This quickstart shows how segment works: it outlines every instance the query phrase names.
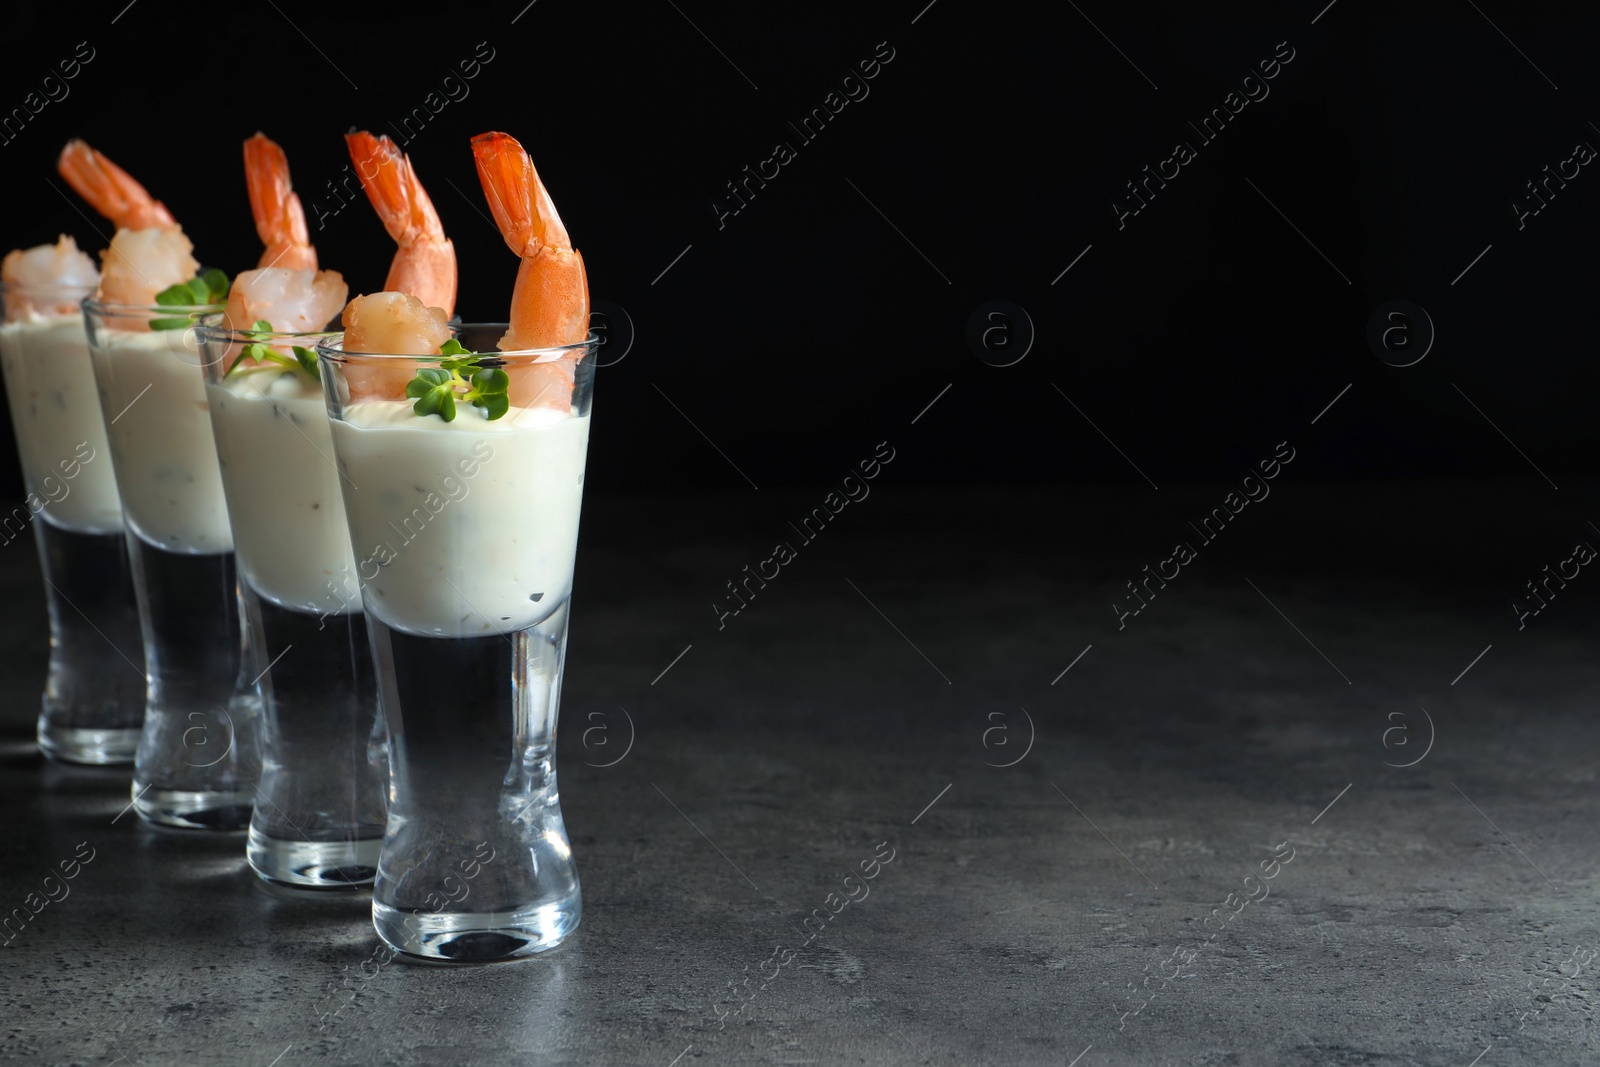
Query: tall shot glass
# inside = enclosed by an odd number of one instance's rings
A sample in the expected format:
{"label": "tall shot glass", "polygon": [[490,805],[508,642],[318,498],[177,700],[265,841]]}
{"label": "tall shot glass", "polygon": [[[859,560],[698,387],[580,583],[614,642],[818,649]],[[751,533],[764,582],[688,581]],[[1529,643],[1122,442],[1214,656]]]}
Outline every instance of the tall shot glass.
{"label": "tall shot glass", "polygon": [[247,844],[248,862],[267,881],[305,888],[348,888],[372,883],[385,825],[386,754],[369,645],[317,361],[311,351],[327,334],[236,332],[213,317],[198,327],[207,397],[234,541],[241,590],[259,662],[267,664],[258,682],[262,702],[261,779]]}
{"label": "tall shot glass", "polygon": [[510,375],[510,409],[497,420],[460,401],[452,421],[414,414],[412,400],[395,399],[419,369],[438,368],[442,358],[346,353],[338,340],[319,345],[327,405],[388,731],[391,776],[387,827],[374,888],[373,920],[380,937],[399,953],[444,960],[483,961],[524,956],[555,947],[580,923],[581,896],[556,787],[555,740],[598,338],[556,350],[495,352],[505,324],[458,326],[458,340]]}
{"label": "tall shot glass", "polygon": [[27,493],[24,505],[0,517],[0,546],[11,544],[34,517],[33,533],[45,580],[50,633],[50,656],[37,733],[40,750],[52,759],[85,764],[132,763],[144,718],[144,663],[119,499],[80,306],[92,288],[0,283],[6,314],[0,329],[0,360]]}
{"label": "tall shot glass", "polygon": [[146,660],[146,717],[136,756],[132,793],[136,810],[151,823],[187,828],[241,831],[248,826],[260,768],[257,739],[260,712],[254,686],[257,667],[247,648],[235,572],[234,554],[193,320],[221,308],[117,305],[90,300],[84,304],[90,346],[126,528]]}

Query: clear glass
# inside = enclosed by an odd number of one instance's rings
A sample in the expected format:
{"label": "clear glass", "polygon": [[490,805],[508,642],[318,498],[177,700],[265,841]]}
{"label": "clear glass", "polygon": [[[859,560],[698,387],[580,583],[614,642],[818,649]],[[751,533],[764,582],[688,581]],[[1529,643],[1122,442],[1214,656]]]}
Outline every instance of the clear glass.
{"label": "clear glass", "polygon": [[40,750],[52,759],[85,764],[125,764],[133,762],[144,716],[144,666],[121,508],[108,450],[105,422],[96,393],[81,304],[92,292],[86,287],[0,283],[7,315],[0,329],[0,360],[27,493],[24,503],[0,518],[0,547],[11,545],[31,522],[45,582],[50,634],[50,656],[37,733]]}
{"label": "clear glass", "polygon": [[[387,758],[368,639],[320,379],[277,361],[295,362],[297,346],[317,368],[311,349],[328,334],[238,333],[211,317],[198,330],[208,403],[235,546],[235,556],[257,661],[268,664],[260,676],[262,772],[247,845],[249,863],[267,881],[304,888],[353,888],[372,883],[384,832]],[[267,345],[267,358],[258,360],[246,345]]]}
{"label": "clear glass", "polygon": [[505,324],[455,327],[467,349],[491,353],[510,378],[510,410],[494,421],[461,402],[452,421],[414,414],[404,386],[421,368],[437,368],[442,358],[344,353],[338,341],[319,346],[326,399],[388,733],[391,775],[387,826],[374,890],[374,925],[391,949],[417,957],[466,962],[522,957],[557,946],[577,927],[581,916],[580,887],[558,800],[555,739],[598,338],[556,350],[494,353]]}
{"label": "clear glass", "polygon": [[196,331],[188,323],[219,308],[140,307],[84,302],[94,372],[106,421],[111,458],[121,499],[145,653],[146,715],[136,756],[132,791],[135,809],[148,821],[175,827],[242,831],[249,823],[260,770],[258,743],[260,704],[254,684],[260,667],[253,654],[236,578],[233,545],[209,415]]}

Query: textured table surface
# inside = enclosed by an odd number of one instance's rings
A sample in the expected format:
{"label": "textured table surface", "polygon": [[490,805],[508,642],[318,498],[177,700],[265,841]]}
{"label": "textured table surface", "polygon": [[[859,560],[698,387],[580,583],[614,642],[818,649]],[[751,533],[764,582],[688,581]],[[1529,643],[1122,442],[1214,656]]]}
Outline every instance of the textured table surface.
{"label": "textured table surface", "polygon": [[[0,776],[5,823],[0,905],[9,912],[85,842],[94,856],[0,955],[0,1057],[29,1062],[258,1064],[678,1063],[1479,1064],[1594,1062],[1597,862],[1596,578],[1579,577],[1522,630],[1507,604],[1588,529],[1569,495],[1527,485],[1332,486],[1278,484],[1121,629],[1111,605],[1227,487],[967,493],[896,490],[886,477],[872,497],[851,506],[721,630],[711,603],[815,502],[816,494],[590,500],[585,517],[559,755],[564,807],[583,881],[586,915],[568,944],[535,960],[472,969],[380,963],[364,897],[306,899],[268,891],[246,869],[240,837],[155,832],[126,813],[128,774],[45,766],[26,745],[44,654],[38,570],[24,543],[0,551],[8,757]],[[861,899],[842,904],[845,873],[893,850]]]}

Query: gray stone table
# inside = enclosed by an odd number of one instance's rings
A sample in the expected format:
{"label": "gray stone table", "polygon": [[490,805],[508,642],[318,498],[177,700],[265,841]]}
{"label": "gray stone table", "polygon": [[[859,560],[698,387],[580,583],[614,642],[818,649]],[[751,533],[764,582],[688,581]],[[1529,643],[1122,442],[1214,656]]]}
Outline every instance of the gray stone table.
{"label": "gray stone table", "polygon": [[[49,904],[0,949],[0,1058],[46,1063],[714,1064],[1567,1064],[1600,1060],[1591,1023],[1597,952],[1600,577],[1583,572],[1520,629],[1511,599],[1587,536],[1584,487],[1533,482],[1336,486],[1289,482],[1243,512],[1135,616],[1111,607],[1227,491],[1228,486],[939,492],[895,487],[886,475],[870,498],[848,506],[735,616],[711,607],[826,492],[593,499],[586,506],[559,754],[564,807],[583,881],[586,915],[569,943],[535,960],[476,968],[377,963],[366,898],[305,898],[267,890],[246,869],[240,837],[157,832],[126,813],[129,774],[45,766],[26,744],[45,654],[37,567],[24,541],[0,551],[5,747],[0,910],[17,908],[60,860],[93,850],[66,898]],[[864,888],[844,876],[875,856],[893,856]]]}

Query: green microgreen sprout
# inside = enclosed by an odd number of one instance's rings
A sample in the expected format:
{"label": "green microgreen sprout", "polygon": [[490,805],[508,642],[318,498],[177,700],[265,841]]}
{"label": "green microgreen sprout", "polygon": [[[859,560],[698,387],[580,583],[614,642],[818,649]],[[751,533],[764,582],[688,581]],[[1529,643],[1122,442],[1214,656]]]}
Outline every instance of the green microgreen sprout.
{"label": "green microgreen sprout", "polygon": [[[215,268],[210,268],[188,281],[171,286],[156,295],[155,304],[166,307],[211,306],[225,304],[229,290],[229,280],[225,273]],[[192,325],[191,316],[151,319],[150,326],[152,330],[184,329]]]}
{"label": "green microgreen sprout", "polygon": [[[239,332],[252,340],[245,344],[223,377],[275,369],[301,372],[313,381],[320,382],[320,370],[315,352],[303,346],[291,345],[292,357],[263,342],[262,338],[269,338],[273,332],[272,324],[265,320],[257,320],[250,330]],[[246,366],[246,360],[252,360],[255,366]]]}
{"label": "green microgreen sprout", "polygon": [[471,352],[452,337],[440,347],[439,354],[446,357],[437,366],[420,369],[406,387],[406,396],[415,400],[413,411],[420,416],[437,415],[446,422],[454,421],[457,401],[461,400],[482,410],[487,420],[492,421],[504,416],[509,408],[508,390],[510,377],[500,366],[482,366],[483,356]]}

